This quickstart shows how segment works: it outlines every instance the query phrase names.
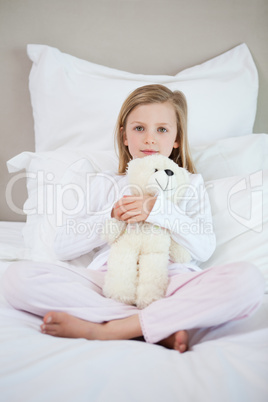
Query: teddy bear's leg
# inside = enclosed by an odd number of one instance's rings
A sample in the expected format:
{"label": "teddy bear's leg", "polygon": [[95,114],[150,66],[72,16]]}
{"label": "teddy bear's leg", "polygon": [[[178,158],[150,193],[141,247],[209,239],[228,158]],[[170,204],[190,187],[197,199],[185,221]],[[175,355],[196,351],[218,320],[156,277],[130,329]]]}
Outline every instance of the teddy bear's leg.
{"label": "teddy bear's leg", "polygon": [[143,308],[155,301],[165,296],[168,283],[168,269],[169,255],[170,235],[164,232],[161,235],[159,234],[149,236],[144,239],[142,250],[142,254],[139,261],[139,279],[137,291],[137,297],[136,304],[138,308]]}
{"label": "teddy bear's leg", "polygon": [[135,304],[137,288],[137,266],[139,250],[139,244],[140,242],[139,237],[134,234],[125,233],[112,245],[108,261],[108,268],[103,289],[103,293],[105,296],[127,304]]}
{"label": "teddy bear's leg", "polygon": [[140,257],[140,275],[139,282],[137,290],[137,298],[136,303],[137,307],[141,309],[144,308],[154,301],[158,300],[165,296],[166,290],[168,283],[168,270],[167,272],[168,258],[163,254],[148,254]]}

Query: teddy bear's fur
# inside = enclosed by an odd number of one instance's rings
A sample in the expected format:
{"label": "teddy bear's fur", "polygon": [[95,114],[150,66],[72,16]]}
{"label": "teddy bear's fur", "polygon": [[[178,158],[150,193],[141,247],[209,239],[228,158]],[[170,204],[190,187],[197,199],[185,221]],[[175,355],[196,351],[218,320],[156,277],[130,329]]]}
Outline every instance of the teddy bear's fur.
{"label": "teddy bear's fur", "polygon": [[[167,268],[169,260],[181,263],[190,261],[190,255],[188,251],[171,239],[170,230],[145,222],[130,224],[112,218],[106,221],[104,232],[104,236],[111,245],[111,249],[108,261],[108,267],[103,292],[105,296],[127,304],[135,305],[139,308],[143,308],[164,296],[168,285],[168,272]],[[161,155],[152,155],[130,161],[127,170],[132,195],[140,195],[147,194],[153,196],[162,191],[166,198],[177,204],[183,195],[188,178],[188,172],[180,167],[170,159]]]}

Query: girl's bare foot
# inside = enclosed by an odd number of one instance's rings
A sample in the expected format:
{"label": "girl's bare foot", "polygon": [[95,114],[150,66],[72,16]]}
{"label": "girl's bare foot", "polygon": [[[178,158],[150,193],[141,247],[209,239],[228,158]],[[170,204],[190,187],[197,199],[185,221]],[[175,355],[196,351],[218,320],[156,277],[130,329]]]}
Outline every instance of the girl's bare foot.
{"label": "girl's bare foot", "polygon": [[48,312],[43,319],[43,323],[44,322],[41,326],[41,333],[48,334],[54,336],[60,337],[75,338],[84,338],[90,340],[101,339],[101,328],[104,324],[98,324],[82,320],[66,313],[58,312]]}
{"label": "girl's bare foot", "polygon": [[185,330],[180,330],[173,334],[167,338],[159,342],[160,345],[167,347],[167,348],[176,350],[180,352],[181,353],[183,353],[188,350],[189,336],[187,331]]}
{"label": "girl's bare foot", "polygon": [[76,338],[84,338],[90,340],[119,340],[136,338],[142,336],[142,332],[139,320],[138,315],[134,315],[123,319],[119,319],[104,323],[95,323],[88,321],[86,321],[63,312],[48,312],[43,319],[43,323],[41,326],[41,333],[59,337]]}
{"label": "girl's bare foot", "polygon": [[[83,320],[62,312],[50,312],[45,315],[43,322],[44,322],[41,326],[41,332],[47,334],[58,337],[77,338],[82,338],[90,340],[107,340],[132,339],[142,336],[138,315],[134,315],[123,319],[115,320],[105,323],[95,323]],[[158,343],[168,348],[177,350],[181,353],[185,352],[188,348],[188,331],[181,330]]]}

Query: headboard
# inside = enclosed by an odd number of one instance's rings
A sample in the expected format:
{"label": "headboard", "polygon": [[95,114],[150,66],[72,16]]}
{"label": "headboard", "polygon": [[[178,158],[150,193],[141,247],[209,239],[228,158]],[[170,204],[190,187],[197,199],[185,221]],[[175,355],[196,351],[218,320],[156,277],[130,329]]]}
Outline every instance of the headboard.
{"label": "headboard", "polygon": [[[241,43],[245,42],[250,49],[258,70],[260,83],[257,115],[254,129],[255,133],[268,132],[268,45],[268,0],[238,0],[234,1],[218,0],[83,0],[29,1],[12,0],[0,2],[1,62],[0,70],[2,107],[1,140],[1,179],[0,220],[25,221],[25,216],[17,213],[6,203],[5,188],[13,176],[7,172],[6,161],[22,151],[34,151],[34,127],[28,87],[28,78],[31,67],[31,63],[26,54],[26,47],[28,43],[44,44],[58,48],[62,51],[95,63],[134,73],[153,74],[176,74],[181,70],[205,61],[224,52]],[[21,209],[26,197],[25,180],[16,181],[12,194],[14,205]]]}

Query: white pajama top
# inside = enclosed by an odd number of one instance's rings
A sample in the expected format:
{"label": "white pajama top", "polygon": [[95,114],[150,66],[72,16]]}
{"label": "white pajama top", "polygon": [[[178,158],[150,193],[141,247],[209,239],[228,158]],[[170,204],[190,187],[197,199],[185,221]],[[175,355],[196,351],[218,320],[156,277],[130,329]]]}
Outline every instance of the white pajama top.
{"label": "white pajama top", "polygon": [[[130,195],[127,175],[116,175],[109,172],[97,174],[95,179],[91,183],[85,196],[83,209],[79,214],[65,218],[65,224],[57,229],[54,243],[54,247],[58,260],[71,260],[95,250],[95,256],[88,268],[97,270],[102,267],[107,261],[110,247],[101,236],[101,231],[105,220],[111,218],[111,212],[116,201],[126,195]],[[211,210],[209,201],[202,176],[198,174],[189,174],[189,183],[183,196],[178,205],[166,199],[163,193],[159,193],[154,206],[146,221],[170,230],[172,239],[189,250],[192,260],[184,265],[194,270],[200,270],[198,263],[207,260],[215,250],[216,242],[213,230]],[[175,265],[170,263],[170,267]]]}

